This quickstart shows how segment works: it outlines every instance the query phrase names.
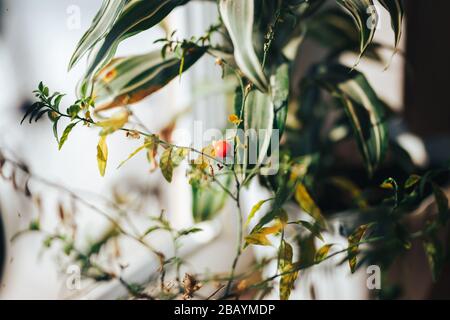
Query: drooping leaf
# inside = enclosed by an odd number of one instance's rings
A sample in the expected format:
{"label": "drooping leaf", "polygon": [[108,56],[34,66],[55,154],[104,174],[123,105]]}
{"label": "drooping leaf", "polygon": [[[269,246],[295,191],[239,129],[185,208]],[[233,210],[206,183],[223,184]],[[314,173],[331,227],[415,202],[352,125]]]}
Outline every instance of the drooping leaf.
{"label": "drooping leaf", "polygon": [[78,124],[78,122],[74,122],[70,124],[65,128],[65,129],[59,141],[59,144],[58,147],[60,151],[61,149],[67,140],[69,135],[74,127]]}
{"label": "drooping leaf", "polygon": [[256,213],[260,210],[263,205],[264,204],[269,201],[273,199],[271,197],[270,199],[262,200],[255,204],[252,208],[249,214],[245,224],[245,227],[247,227]]}
{"label": "drooping leaf", "polygon": [[[213,182],[206,187],[192,185],[193,205],[193,214],[195,222],[200,222],[210,220],[224,207],[228,198],[228,194],[221,188]],[[219,181],[224,187],[229,188],[233,179],[230,175],[222,175],[216,177]]]}
{"label": "drooping leaf", "polygon": [[[99,72],[95,79],[94,86],[94,95],[96,103],[96,110],[99,111],[138,102],[153,93],[161,89],[173,79],[178,76],[181,60],[173,53],[170,54],[163,58],[158,50],[147,54],[115,59],[108,65]],[[184,65],[183,70],[186,71],[205,53],[205,49],[201,47],[192,47],[186,49],[184,55]]]}
{"label": "drooping leaf", "polygon": [[279,130],[279,136],[281,137],[284,131],[287,117],[289,90],[290,83],[289,80],[289,65],[285,63],[278,67],[275,74],[270,79],[271,87],[271,91],[272,101],[274,106],[275,112],[275,128]]}
{"label": "drooping leaf", "polygon": [[128,156],[128,158],[123,161],[119,164],[118,168],[122,167],[124,164],[130,160],[144,149],[151,149],[155,143],[154,139],[146,139],[143,145],[139,147]]}
{"label": "drooping leaf", "polygon": [[283,239],[281,242],[279,249],[279,270],[282,275],[280,278],[280,300],[288,300],[290,296],[292,290],[299,273],[299,271],[295,270],[292,262],[293,260],[293,250],[292,246]]}
{"label": "drooping leaf", "polygon": [[364,235],[368,229],[371,225],[370,224],[366,224],[366,225],[359,226],[348,238],[348,248],[349,246],[348,252],[349,264],[351,272],[353,273],[356,271],[357,261],[357,256],[359,252],[359,244],[361,241]]}
{"label": "drooping leaf", "polygon": [[[356,54],[360,54],[360,39],[359,35],[355,30],[352,17],[338,8],[330,7],[320,11],[314,18],[307,21],[307,36],[320,45],[328,50],[330,57],[337,57],[346,52],[351,52]],[[373,42],[368,45],[365,51],[364,56],[369,59],[373,60],[377,62],[382,62],[383,60],[377,49],[379,49],[381,45]]]}
{"label": "drooping leaf", "polygon": [[246,135],[246,139],[245,143],[247,147],[244,154],[244,172],[248,165],[259,166],[263,163],[266,158],[268,150],[271,144],[274,119],[275,116],[274,109],[270,96],[254,89],[248,95],[245,106],[244,115],[244,130]]}
{"label": "drooping leaf", "polygon": [[85,33],[77,45],[75,52],[74,52],[69,64],[69,71],[98,41],[102,40],[109,31],[124,7],[127,1],[128,0],[104,0],[100,9],[96,15],[89,29]]}
{"label": "drooping leaf", "polygon": [[179,148],[169,147],[163,153],[160,158],[160,165],[161,171],[164,177],[169,183],[172,182],[173,171],[184,159],[187,155],[187,149],[183,148]]}
{"label": "drooping leaf", "polygon": [[108,135],[124,127],[127,122],[128,122],[129,116],[129,111],[125,110],[118,113],[117,113],[110,118],[96,123],[96,125],[102,128],[101,132],[100,133],[101,136]]}
{"label": "drooping leaf", "polygon": [[106,142],[106,136],[101,136],[97,147],[97,156],[98,168],[101,176],[103,177],[105,174],[107,164],[108,154],[108,148]]}
{"label": "drooping leaf", "polygon": [[437,237],[433,237],[424,240],[423,243],[424,249],[427,256],[432,276],[433,281],[436,281],[440,275],[445,261],[445,255],[444,250],[442,244]]}
{"label": "drooping leaf", "polygon": [[385,106],[374,91],[362,73],[348,68],[341,65],[336,65],[323,68],[320,72],[322,79],[330,92],[338,97],[338,102],[343,106],[352,125],[355,137],[369,173],[371,176],[384,158],[386,153],[389,139],[385,122]]}
{"label": "drooping leaf", "polygon": [[255,52],[252,39],[253,37],[254,13],[254,0],[219,0],[219,10],[224,24],[233,43],[235,60],[237,64],[246,77],[260,90],[263,92],[268,92],[268,82],[266,77],[263,72],[261,64]]}
{"label": "drooping leaf", "polygon": [[372,41],[377,27],[378,19],[378,15],[375,8],[374,4],[372,0],[337,0],[337,3],[347,10],[352,17],[357,28],[360,36],[360,57],[364,54],[367,48]]}
{"label": "drooping leaf", "polygon": [[135,35],[145,30],[152,28],[164,19],[173,9],[186,3],[189,0],[154,0],[150,1],[144,0],[134,0],[128,2],[102,41],[98,43],[93,53],[93,57],[90,62],[85,80],[89,81],[96,71],[106,65],[111,60],[115,53],[120,42],[131,36]]}
{"label": "drooping leaf", "polygon": [[395,35],[395,48],[397,48],[400,42],[402,34],[402,30],[403,20],[404,15],[403,0],[378,0],[381,4],[389,13],[391,17],[391,25]]}
{"label": "drooping leaf", "polygon": [[449,202],[447,197],[443,191],[437,184],[433,183],[432,182],[432,187],[438,209],[438,218],[441,225],[445,226],[449,218],[450,213],[449,208]]}
{"label": "drooping leaf", "polygon": [[316,204],[303,183],[299,183],[296,188],[295,193],[295,198],[300,207],[307,213],[311,215],[321,227],[325,227],[326,223],[324,217],[323,218],[320,208]]}

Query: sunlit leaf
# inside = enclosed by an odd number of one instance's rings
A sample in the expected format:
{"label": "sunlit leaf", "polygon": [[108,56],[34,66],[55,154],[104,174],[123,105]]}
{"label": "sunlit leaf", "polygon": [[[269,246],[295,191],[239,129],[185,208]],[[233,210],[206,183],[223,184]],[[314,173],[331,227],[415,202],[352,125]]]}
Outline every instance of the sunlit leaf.
{"label": "sunlit leaf", "polygon": [[349,264],[351,272],[353,273],[356,271],[357,261],[357,256],[359,252],[359,244],[361,241],[364,235],[368,229],[371,225],[372,224],[368,224],[358,227],[348,238],[348,245],[349,249],[348,250]]}
{"label": "sunlit leaf", "polygon": [[331,248],[334,244],[327,244],[323,246],[316,251],[315,260],[315,262],[319,263],[320,262],[326,258]]}
{"label": "sunlit leaf", "polygon": [[376,11],[375,6],[372,0],[337,0],[337,3],[346,9],[352,17],[357,28],[359,32],[360,38],[360,57],[362,56],[373,39],[377,27],[378,19],[378,15]]}
{"label": "sunlit leaf", "polygon": [[397,48],[400,42],[402,34],[402,30],[403,20],[404,15],[403,0],[378,0],[381,4],[389,13],[391,17],[391,25],[395,35],[395,48]]}
{"label": "sunlit leaf", "polygon": [[189,0],[155,0],[151,1],[143,0],[134,0],[129,2],[123,9],[121,13],[103,39],[96,45],[85,79],[90,80],[97,70],[107,64],[111,60],[115,53],[120,42],[145,30],[152,28],[164,19],[172,10],[178,6],[185,4]]}
{"label": "sunlit leaf", "polygon": [[74,127],[78,124],[78,122],[74,122],[70,124],[65,128],[65,129],[59,141],[59,144],[58,147],[60,151],[61,149],[67,140],[69,135]]}
{"label": "sunlit leaf", "polygon": [[[173,79],[178,76],[181,60],[173,53],[168,54],[164,59],[158,50],[147,54],[115,59],[98,73],[95,79],[94,86],[94,94],[96,105],[96,110],[99,111],[125,105],[136,103],[162,88]],[[184,65],[183,70],[186,71],[205,53],[205,49],[200,47],[190,47],[185,50],[184,57]]]}
{"label": "sunlit leaf", "polygon": [[295,199],[300,206],[304,211],[312,216],[321,227],[325,227],[326,223],[324,218],[319,207],[318,207],[306,188],[304,184],[300,183],[296,186],[295,195]]}
{"label": "sunlit leaf", "polygon": [[298,276],[299,272],[295,270],[292,262],[293,256],[293,250],[291,245],[284,240],[282,240],[280,245],[279,252],[279,270],[282,275],[280,278],[280,300],[288,300],[290,296],[291,292],[294,287],[295,282]]}
{"label": "sunlit leaf", "polygon": [[250,244],[256,245],[267,246],[273,245],[267,237],[269,235],[275,234],[279,232],[283,229],[284,225],[284,223],[278,219],[277,219],[272,226],[254,229],[249,235],[245,237],[245,242],[246,242],[245,246],[246,246]]}
{"label": "sunlit leaf", "polygon": [[114,115],[110,118],[96,123],[96,125],[102,128],[101,132],[100,133],[101,136],[108,135],[124,127],[125,125],[128,121],[129,117],[129,112],[125,110]]}
{"label": "sunlit leaf", "polygon": [[69,64],[69,70],[86,54],[88,50],[92,48],[97,42],[104,38],[112,26],[126,4],[127,0],[104,0],[102,5],[99,11],[92,22],[91,26],[85,33],[77,45],[75,52],[74,52]]}
{"label": "sunlit leaf", "polygon": [[233,42],[235,59],[237,64],[246,77],[260,90],[263,92],[268,92],[268,82],[266,77],[263,72],[262,67],[253,47],[253,43],[254,7],[254,0],[219,0],[219,8],[222,20]]}
{"label": "sunlit leaf", "polygon": [[252,208],[249,214],[245,224],[245,227],[247,227],[256,213],[260,210],[264,203],[268,202],[269,201],[273,199],[271,197],[270,199],[262,200],[255,204]]}
{"label": "sunlit leaf", "polygon": [[176,168],[184,159],[188,153],[187,149],[183,148],[179,148],[169,147],[163,153],[160,158],[160,165],[161,171],[164,177],[168,182],[172,182],[173,172],[174,168]]}
{"label": "sunlit leaf", "polygon": [[105,174],[107,164],[108,154],[108,148],[106,142],[106,136],[101,136],[97,147],[97,156],[98,168],[101,176],[104,176]]}

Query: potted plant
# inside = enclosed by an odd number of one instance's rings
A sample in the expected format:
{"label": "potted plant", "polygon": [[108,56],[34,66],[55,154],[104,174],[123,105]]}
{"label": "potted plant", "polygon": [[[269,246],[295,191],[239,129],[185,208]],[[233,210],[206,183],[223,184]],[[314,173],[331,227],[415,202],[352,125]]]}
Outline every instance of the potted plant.
{"label": "potted plant", "polygon": [[[445,254],[437,234],[448,222],[448,202],[438,183],[445,182],[447,169],[418,172],[407,155],[388,134],[388,119],[394,113],[377,95],[358,66],[361,58],[382,62],[377,50],[382,46],[373,41],[378,21],[375,3],[388,10],[394,35],[393,46],[396,52],[401,36],[403,9],[402,0],[336,0],[334,6],[323,0],[280,0],[276,1],[224,0],[216,1],[221,19],[201,36],[180,40],[175,33],[154,41],[162,46],[160,50],[131,57],[114,58],[117,47],[124,40],[159,24],[175,9],[190,2],[186,0],[147,1],[105,0],[90,28],[80,41],[70,62],[71,68],[90,51],[87,70],[79,85],[79,99],[67,108],[62,105],[63,94],[51,92],[42,82],[35,93],[38,100],[23,117],[31,122],[45,115],[51,119],[59,148],[63,147],[75,127],[84,125],[99,130],[97,161],[100,174],[104,175],[107,168],[109,135],[121,132],[142,142],[126,161],[141,153],[146,153],[152,168],[160,171],[168,182],[172,181],[174,170],[188,158],[187,176],[193,188],[193,214],[197,221],[209,219],[222,208],[226,198],[235,204],[238,240],[232,267],[228,275],[186,275],[183,281],[178,274],[174,287],[168,288],[164,280],[165,266],[182,264],[176,257],[168,258],[151,248],[144,237],[155,230],[165,230],[174,235],[176,241],[198,229],[174,230],[163,214],[155,220],[155,226],[134,239],[154,252],[162,265],[161,289],[149,293],[145,286],[120,279],[133,298],[194,298],[200,288],[199,282],[217,281],[223,285],[211,297],[219,298],[242,297],[263,297],[273,290],[274,283],[279,282],[278,294],[281,299],[289,299],[300,272],[337,257],[346,261],[352,273],[366,262],[378,265],[384,273],[397,255],[409,249],[413,240],[418,240],[425,246],[434,274],[438,276]],[[130,127],[133,104],[162,89],[205,56],[213,56],[226,77],[235,79],[235,89],[229,113],[229,129],[220,140],[207,142],[200,148],[176,145],[162,135],[146,131],[144,126]],[[95,258],[99,251],[79,252],[67,236],[55,235],[50,239],[65,242],[67,254],[82,266],[83,275],[101,281],[119,277],[96,264]],[[410,231],[405,222],[409,212],[431,193],[435,195],[439,213],[418,230]],[[276,247],[274,251],[245,273],[236,270],[242,252],[251,247]],[[316,41],[325,53],[302,74],[298,72],[304,41]],[[346,245],[340,248],[324,240],[323,233],[331,229],[331,221],[345,221],[341,234],[346,237]],[[267,194],[264,198],[248,201],[248,187],[260,185]],[[125,231],[113,223],[114,228],[98,245],[98,249]],[[271,264],[275,266],[272,275],[255,280],[253,276]],[[339,58],[349,52],[356,54],[354,64],[346,67]],[[391,292],[387,284],[378,294],[387,298]],[[57,130],[64,120],[70,120],[61,135]]]}

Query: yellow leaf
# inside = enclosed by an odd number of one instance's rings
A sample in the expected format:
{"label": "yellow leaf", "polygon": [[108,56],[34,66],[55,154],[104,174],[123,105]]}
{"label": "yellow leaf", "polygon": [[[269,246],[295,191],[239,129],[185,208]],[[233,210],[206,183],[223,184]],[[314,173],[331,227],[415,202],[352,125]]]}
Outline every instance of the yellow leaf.
{"label": "yellow leaf", "polygon": [[280,300],[288,300],[290,295],[293,288],[299,272],[294,269],[294,265],[292,264],[293,254],[293,250],[291,245],[284,240],[282,240],[279,250],[279,270],[282,275],[280,279]]}
{"label": "yellow leaf", "polygon": [[321,227],[325,227],[326,223],[324,217],[323,217],[320,209],[313,200],[305,186],[301,183],[299,183],[296,189],[295,195],[295,199],[302,209],[313,217]]}
{"label": "yellow leaf", "polygon": [[357,262],[357,258],[359,243],[363,237],[367,230],[371,225],[372,224],[368,224],[358,227],[348,238],[348,247],[349,265],[352,273],[354,273],[356,269]]}
{"label": "yellow leaf", "polygon": [[328,244],[323,246],[318,250],[317,251],[315,257],[315,262],[319,262],[326,258],[329,252],[329,251],[334,244]]}
{"label": "yellow leaf", "polygon": [[330,180],[332,184],[350,194],[351,197],[353,201],[355,201],[359,208],[360,208],[364,209],[368,207],[368,205],[366,201],[362,196],[362,192],[360,188],[350,180],[347,179],[343,177],[332,177]]}
{"label": "yellow leaf", "polygon": [[270,241],[268,240],[267,236],[273,234],[275,234],[282,230],[284,226],[284,224],[281,220],[277,219],[273,226],[260,228],[254,231],[246,237],[245,238],[246,242],[246,246],[249,244],[268,246],[272,245]]}
{"label": "yellow leaf", "polygon": [[262,200],[255,204],[251,210],[251,211],[246,221],[245,226],[246,227],[248,226],[251,220],[258,211],[259,211],[263,204],[273,199],[265,199],[267,200]]}
{"label": "yellow leaf", "polygon": [[101,136],[97,147],[97,159],[99,171],[101,176],[104,176],[105,174],[107,164],[108,152],[108,148],[106,142],[106,136]]}
{"label": "yellow leaf", "polygon": [[231,114],[228,119],[230,122],[236,125],[238,125],[243,121],[235,114]]}
{"label": "yellow leaf", "polygon": [[103,128],[101,132],[100,131],[100,135],[107,135],[112,133],[124,127],[127,122],[128,122],[129,116],[129,111],[125,110],[118,113],[117,113],[110,118],[96,123],[96,125]]}
{"label": "yellow leaf", "polygon": [[209,157],[215,157],[215,150],[214,146],[210,145],[208,145],[201,150],[202,154],[201,154],[194,160],[194,164],[201,170],[203,170],[209,167],[210,165],[211,158]]}

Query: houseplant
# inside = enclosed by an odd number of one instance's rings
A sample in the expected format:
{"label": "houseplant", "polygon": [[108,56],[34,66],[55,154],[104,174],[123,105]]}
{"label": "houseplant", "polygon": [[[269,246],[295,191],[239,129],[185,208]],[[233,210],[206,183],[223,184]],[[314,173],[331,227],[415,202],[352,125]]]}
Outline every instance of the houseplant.
{"label": "houseplant", "polygon": [[[116,132],[125,132],[129,137],[142,139],[142,146],[130,155],[130,159],[141,151],[146,153],[152,166],[160,169],[166,180],[171,181],[174,169],[189,156],[188,176],[193,188],[195,217],[199,220],[208,218],[221,208],[225,196],[235,202],[237,207],[239,241],[232,269],[226,277],[212,277],[227,284],[220,296],[224,298],[256,291],[261,294],[270,289],[272,280],[280,278],[280,298],[288,298],[300,271],[342,253],[353,271],[366,259],[388,265],[395,254],[408,249],[411,239],[420,238],[424,242],[436,275],[443,256],[435,233],[447,223],[448,207],[445,197],[436,182],[443,172],[434,170],[420,177],[400,148],[389,141],[386,124],[391,111],[378,97],[362,73],[357,71],[359,59],[364,56],[375,61],[381,60],[376,50],[381,46],[372,41],[376,31],[377,15],[374,1],[340,0],[335,2],[342,8],[337,8],[322,0],[311,1],[295,0],[266,1],[220,0],[218,4],[221,20],[203,35],[193,39],[178,39],[175,33],[155,41],[161,44],[161,50],[138,56],[113,59],[117,46],[125,39],[157,25],[176,7],[188,4],[188,0],[144,1],[105,1],[92,25],[80,42],[70,62],[70,68],[85,54],[91,52],[86,74],[79,84],[79,99],[64,111],[61,104],[64,95],[52,92],[41,83],[36,91],[37,101],[23,119],[36,120],[47,114],[52,122],[59,148],[63,147],[75,127],[85,125],[100,129],[97,157],[99,172],[104,175],[107,165],[107,137]],[[205,55],[213,55],[224,74],[236,77],[236,89],[229,121],[232,134],[199,149],[188,146],[177,146],[146,130],[128,126],[133,115],[130,105],[163,88],[169,81],[181,75]],[[247,274],[236,274],[235,268],[242,251],[248,247],[274,245],[267,236],[280,233],[278,253],[275,257],[279,271],[272,277],[248,284]],[[325,243],[317,249],[312,239],[321,237],[321,232],[327,228],[327,214],[352,208],[377,212],[348,232],[348,248],[332,252],[333,244]],[[422,231],[411,234],[402,224],[403,217],[431,191],[436,195],[440,214]],[[247,234],[244,230],[244,213],[241,209],[241,191],[257,178],[273,195],[256,203],[248,217],[249,224],[263,205],[271,207]],[[84,275],[99,280],[107,280],[116,276],[95,265],[90,258],[99,252],[79,253],[66,236],[55,235],[48,239],[65,242],[67,253],[83,266]],[[313,40],[322,45],[327,53],[299,81],[295,81],[296,67],[301,57],[302,41]],[[375,2],[389,11],[395,36],[393,42],[395,49],[399,42],[403,17],[402,2],[397,0]],[[164,287],[156,297],[177,297],[179,291],[189,298],[196,292],[196,280],[188,277],[174,292]],[[312,219],[291,221],[286,213],[285,205],[293,200],[310,215]],[[339,57],[348,51],[358,55],[353,66],[339,64]],[[184,234],[171,228],[162,214],[154,228],[176,233],[181,238]],[[143,287],[125,283],[133,296],[146,297]],[[358,150],[347,141],[357,141],[360,157],[340,157],[342,148],[352,155]],[[113,230],[99,245],[103,245],[123,231],[119,228]],[[373,243],[374,247],[358,256],[361,243]],[[293,240],[300,244],[299,260],[293,258]],[[256,140],[256,157],[251,155],[254,139],[252,132],[262,133]],[[60,135],[58,129],[64,118],[71,122]],[[162,267],[175,261],[153,253],[160,258]],[[105,117],[104,112],[114,108],[121,108],[119,112]],[[294,229],[294,236],[285,237],[286,229]],[[272,148],[274,141],[280,145],[279,150]],[[199,232],[193,228],[183,233]],[[31,229],[40,229],[35,222]]]}

